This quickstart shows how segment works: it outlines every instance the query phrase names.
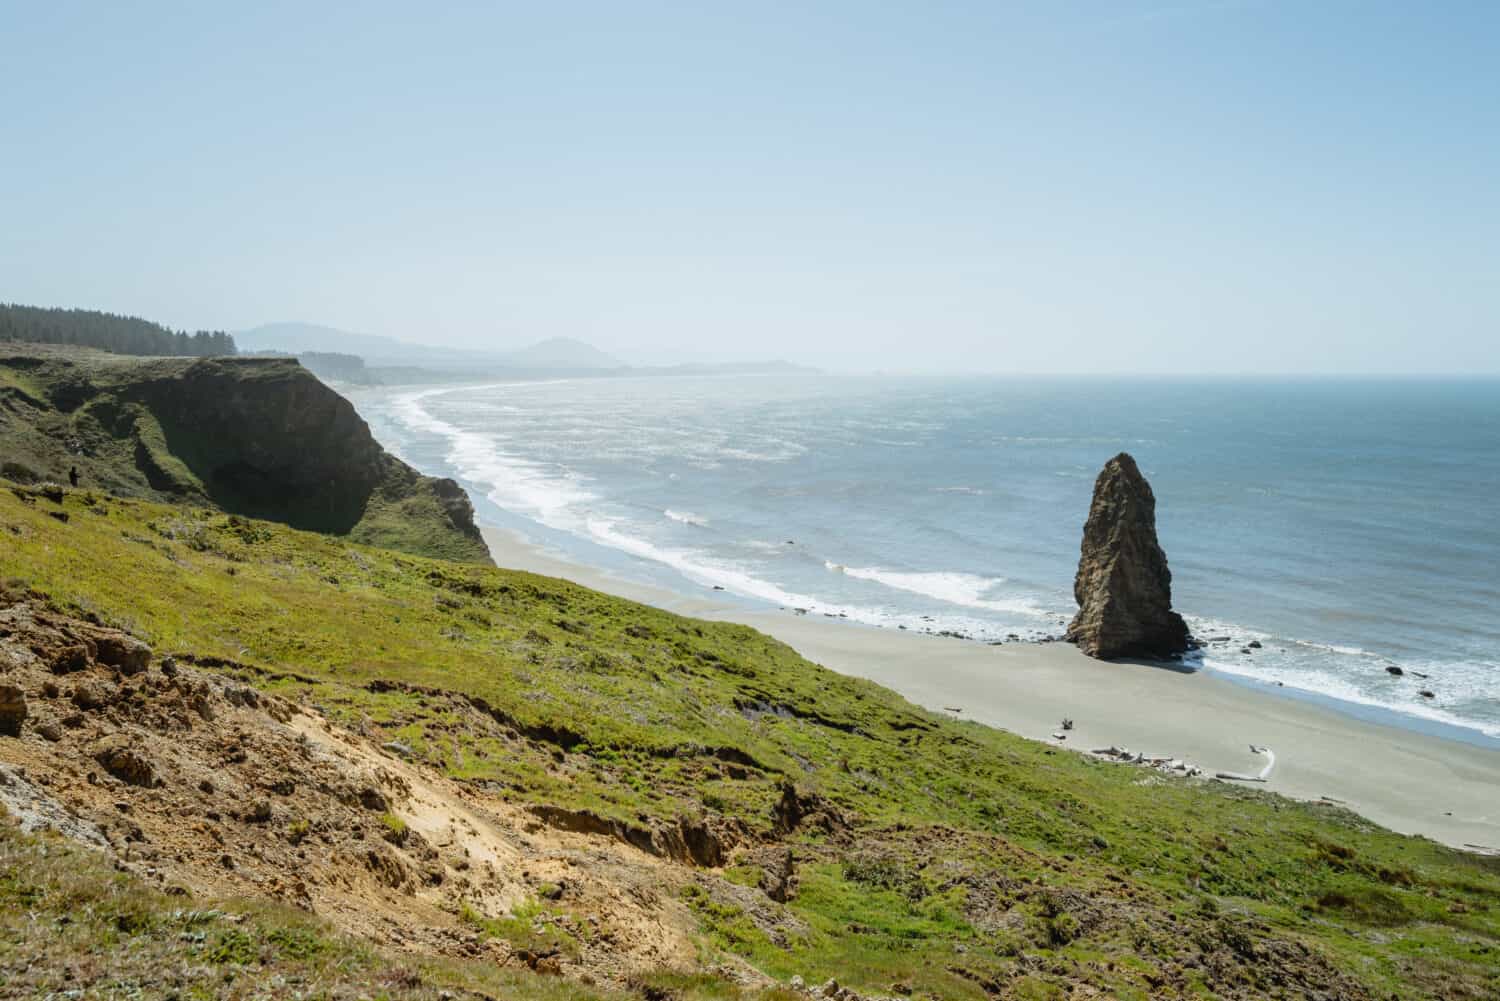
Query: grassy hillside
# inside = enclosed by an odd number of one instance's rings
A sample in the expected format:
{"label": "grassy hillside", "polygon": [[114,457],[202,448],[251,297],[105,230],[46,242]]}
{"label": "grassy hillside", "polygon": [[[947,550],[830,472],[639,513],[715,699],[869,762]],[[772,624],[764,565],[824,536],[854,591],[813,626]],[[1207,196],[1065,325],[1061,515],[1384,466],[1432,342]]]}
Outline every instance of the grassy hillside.
{"label": "grassy hillside", "polygon": [[[196,661],[293,700],[314,704],[361,734],[410,746],[415,761],[530,808],[541,824],[607,833],[703,874],[680,895],[700,920],[702,968],[733,954],[776,980],[835,978],[868,993],[945,997],[1369,997],[1496,998],[1500,988],[1500,863],[1390,833],[1338,808],[1103,764],[980,726],[933,715],[870,683],[830,673],[749,627],[690,620],[545,577],[394,553],[212,511],[69,492],[54,500],[20,488],[0,493],[0,579],[47,596],[60,607],[132,630],[160,651],[193,652]],[[711,979],[678,988],[684,995],[714,990]]]}
{"label": "grassy hillside", "polygon": [[381,449],[351,405],[291,359],[138,359],[79,349],[0,344],[0,474],[22,482],[64,481],[75,468],[86,485],[119,494],[203,505],[400,550],[459,560],[489,562],[466,496],[452,481],[427,478]]}

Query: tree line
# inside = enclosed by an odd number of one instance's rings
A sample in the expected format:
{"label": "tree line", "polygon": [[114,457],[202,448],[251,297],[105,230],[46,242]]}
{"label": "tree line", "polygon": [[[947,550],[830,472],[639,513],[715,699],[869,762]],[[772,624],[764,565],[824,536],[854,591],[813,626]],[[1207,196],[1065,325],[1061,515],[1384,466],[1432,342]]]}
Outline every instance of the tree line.
{"label": "tree line", "polygon": [[118,354],[160,356],[212,356],[237,354],[233,336],[223,331],[176,331],[144,319],[91,310],[35,307],[0,303],[0,341],[18,341],[91,347]]}

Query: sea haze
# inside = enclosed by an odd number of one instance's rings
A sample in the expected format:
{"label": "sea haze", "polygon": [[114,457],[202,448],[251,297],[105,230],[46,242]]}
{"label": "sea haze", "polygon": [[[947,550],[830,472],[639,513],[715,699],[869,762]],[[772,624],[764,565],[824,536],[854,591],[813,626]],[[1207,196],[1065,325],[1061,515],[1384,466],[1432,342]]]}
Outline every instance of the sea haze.
{"label": "sea haze", "polygon": [[1071,584],[1094,477],[1105,460],[1122,449],[1135,455],[1158,495],[1158,528],[1173,570],[1175,602],[1200,637],[1232,637],[1206,648],[1203,668],[1369,707],[1500,735],[1500,416],[1500,383],[1489,381],[1022,380],[740,376],[709,378],[600,378],[454,388],[361,390],[353,398],[381,441],[425,472],[455,476],[471,490],[483,519],[517,530],[582,562],[691,594],[717,587],[738,598],[888,628],[958,632],[983,641],[1059,635],[1074,608]]}

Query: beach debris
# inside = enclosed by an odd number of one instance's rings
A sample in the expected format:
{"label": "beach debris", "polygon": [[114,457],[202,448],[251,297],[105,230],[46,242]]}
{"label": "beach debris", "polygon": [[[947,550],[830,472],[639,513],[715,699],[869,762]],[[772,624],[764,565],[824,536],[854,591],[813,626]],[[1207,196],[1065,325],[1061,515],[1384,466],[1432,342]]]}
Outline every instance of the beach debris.
{"label": "beach debris", "polygon": [[1065,638],[1089,656],[1102,659],[1136,656],[1162,659],[1189,649],[1189,632],[1183,618],[1171,609],[1171,573],[1156,533],[1154,493],[1132,457],[1123,451],[1107,462],[1096,480],[1090,509],[1084,530],[1073,593],[1080,609],[1068,627]]}
{"label": "beach debris", "polygon": [[1251,753],[1264,755],[1267,759],[1267,763],[1260,772],[1253,776],[1245,774],[1229,772],[1215,772],[1215,778],[1227,780],[1255,782],[1267,782],[1277,760],[1274,753],[1270,748],[1251,744],[1249,748]]}
{"label": "beach debris", "polygon": [[1132,752],[1129,748],[1113,746],[1105,748],[1094,748],[1089,753],[1094,757],[1109,761],[1145,767],[1166,774],[1173,774],[1185,777],[1195,777],[1203,774],[1203,769],[1175,756],[1146,754],[1142,752]]}

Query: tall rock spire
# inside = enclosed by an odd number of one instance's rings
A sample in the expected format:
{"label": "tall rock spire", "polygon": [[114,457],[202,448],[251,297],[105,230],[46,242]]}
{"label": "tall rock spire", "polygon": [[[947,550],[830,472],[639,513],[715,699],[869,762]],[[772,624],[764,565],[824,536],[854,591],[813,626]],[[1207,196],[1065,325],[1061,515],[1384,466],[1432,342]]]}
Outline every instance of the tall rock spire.
{"label": "tall rock spire", "polygon": [[1126,657],[1166,657],[1188,649],[1189,633],[1183,618],[1171,609],[1171,575],[1155,529],[1155,496],[1130,454],[1121,453],[1107,462],[1096,480],[1090,511],[1085,527],[1074,591],[1080,609],[1069,627],[1066,638],[1090,656],[1103,659]]}

